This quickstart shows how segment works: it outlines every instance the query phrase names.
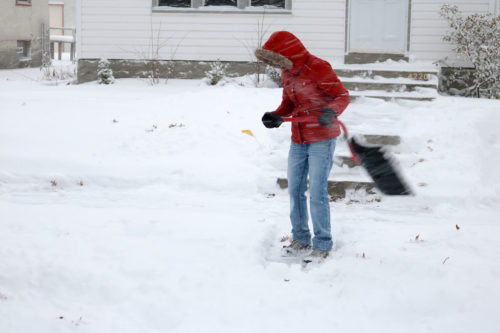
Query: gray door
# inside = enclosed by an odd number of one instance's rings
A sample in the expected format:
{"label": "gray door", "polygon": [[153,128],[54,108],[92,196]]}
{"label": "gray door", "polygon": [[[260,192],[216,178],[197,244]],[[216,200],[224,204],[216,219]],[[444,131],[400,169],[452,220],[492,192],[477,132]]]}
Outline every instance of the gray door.
{"label": "gray door", "polygon": [[349,52],[376,53],[381,53],[404,54],[407,49],[408,31],[408,18],[409,0],[350,0],[349,23]]}

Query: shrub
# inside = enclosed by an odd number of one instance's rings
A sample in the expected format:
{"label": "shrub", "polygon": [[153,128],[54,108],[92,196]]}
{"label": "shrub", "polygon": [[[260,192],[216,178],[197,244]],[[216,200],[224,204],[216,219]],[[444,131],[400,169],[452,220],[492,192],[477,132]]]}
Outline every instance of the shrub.
{"label": "shrub", "polygon": [[267,66],[266,69],[266,73],[271,80],[275,83],[281,88],[282,86],[281,71],[282,73],[281,69],[270,66]]}
{"label": "shrub", "polygon": [[207,78],[210,85],[215,85],[223,79],[226,75],[227,64],[223,64],[220,60],[217,60],[217,61],[210,63],[210,68],[211,69],[206,72],[205,73]]}
{"label": "shrub", "polygon": [[99,61],[97,70],[98,82],[100,84],[110,84],[114,83],[114,79],[112,69],[110,68],[110,64],[108,60],[106,59],[101,58]]}
{"label": "shrub", "polygon": [[448,21],[451,31],[443,37],[444,41],[454,44],[453,50],[472,64],[473,69],[470,73],[471,77],[470,79],[471,83],[467,90],[466,95],[477,97],[500,98],[500,17],[494,17],[491,13],[481,14],[473,14],[466,17],[463,17],[457,6],[445,4],[441,8],[440,15]]}

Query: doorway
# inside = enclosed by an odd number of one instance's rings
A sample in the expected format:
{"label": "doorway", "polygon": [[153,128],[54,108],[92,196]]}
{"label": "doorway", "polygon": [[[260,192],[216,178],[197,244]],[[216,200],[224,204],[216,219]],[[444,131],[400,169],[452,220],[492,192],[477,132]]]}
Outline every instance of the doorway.
{"label": "doorway", "polygon": [[376,59],[382,57],[399,59],[404,58],[408,48],[410,0],[349,0],[348,4],[347,41],[346,46],[348,55],[367,55],[368,58]]}
{"label": "doorway", "polygon": [[[64,30],[60,29],[52,29],[55,28],[64,28],[64,4],[62,3],[49,2],[49,17],[50,35],[64,35]],[[58,51],[59,44],[55,44],[55,52],[59,52]],[[64,52],[64,45],[61,43],[62,52]]]}

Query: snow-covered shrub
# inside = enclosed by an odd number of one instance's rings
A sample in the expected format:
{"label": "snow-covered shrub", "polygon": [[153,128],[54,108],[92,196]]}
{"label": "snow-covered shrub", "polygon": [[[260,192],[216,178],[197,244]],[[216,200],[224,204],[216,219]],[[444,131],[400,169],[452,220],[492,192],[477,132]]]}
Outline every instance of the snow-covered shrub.
{"label": "snow-covered shrub", "polygon": [[77,72],[76,67],[72,64],[68,65],[64,64],[53,64],[50,62],[48,63],[43,63],[40,69],[42,72],[42,79],[47,81],[51,81],[52,83],[56,85],[62,82],[66,84],[70,84],[77,76]]}
{"label": "snow-covered shrub", "polygon": [[57,66],[50,65],[49,67],[45,67],[41,68],[43,74],[42,78],[45,80],[50,81],[57,85],[61,82],[64,82],[65,84],[69,84],[75,79],[77,75],[76,71],[76,67],[72,66]]}
{"label": "snow-covered shrub", "polygon": [[220,60],[217,60],[217,61],[210,63],[210,70],[206,71],[205,74],[209,84],[211,85],[215,85],[223,79],[226,75],[227,64],[223,64]]}
{"label": "snow-covered shrub", "polygon": [[[473,14],[466,17],[463,17],[457,6],[445,4],[441,8],[440,15],[447,20],[451,30],[443,37],[443,41],[452,43],[454,46],[453,50],[472,64],[473,69],[470,73],[471,77],[471,84],[467,90],[466,95],[477,97],[500,98],[500,17],[494,17],[491,13],[481,14]],[[456,77],[456,79],[466,80],[466,77]]]}
{"label": "snow-covered shrub", "polygon": [[98,82],[100,84],[110,84],[114,83],[114,78],[112,70],[110,67],[110,63],[107,59],[101,58],[99,61],[97,70]]}
{"label": "snow-covered shrub", "polygon": [[52,70],[52,61],[51,59],[49,50],[42,50],[42,61],[40,69],[41,70],[43,74],[43,78],[47,80],[50,79]]}
{"label": "snow-covered shrub", "polygon": [[270,66],[267,66],[266,69],[266,73],[271,80],[275,83],[281,88],[282,87],[281,72],[282,72],[281,69]]}

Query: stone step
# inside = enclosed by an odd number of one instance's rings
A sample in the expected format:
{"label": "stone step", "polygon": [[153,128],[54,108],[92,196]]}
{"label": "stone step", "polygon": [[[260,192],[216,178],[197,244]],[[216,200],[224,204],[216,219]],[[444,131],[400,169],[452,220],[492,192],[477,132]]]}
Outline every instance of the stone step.
{"label": "stone step", "polygon": [[[377,194],[375,184],[371,182],[353,181],[337,181],[329,180],[327,189],[330,196],[333,201],[345,198],[348,190],[358,191],[362,190],[369,194]],[[277,183],[281,189],[288,189],[288,180],[285,178],[278,178]]]}

